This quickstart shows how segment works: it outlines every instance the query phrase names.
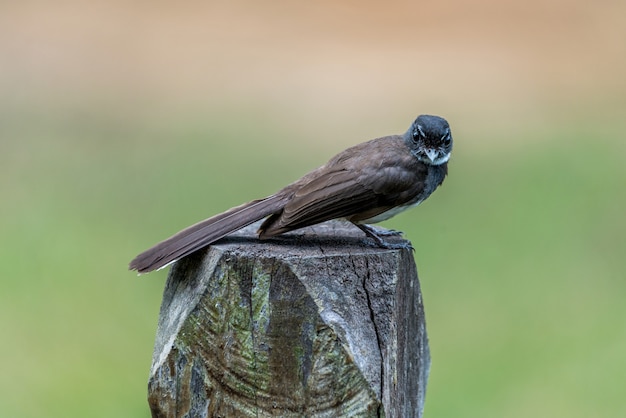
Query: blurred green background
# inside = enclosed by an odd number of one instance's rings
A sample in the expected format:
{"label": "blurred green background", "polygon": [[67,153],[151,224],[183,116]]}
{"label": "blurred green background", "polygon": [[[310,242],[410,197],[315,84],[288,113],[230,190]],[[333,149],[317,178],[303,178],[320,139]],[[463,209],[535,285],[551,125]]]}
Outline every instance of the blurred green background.
{"label": "blurred green background", "polygon": [[432,358],[425,417],[626,417],[626,167],[626,4],[615,1],[454,1],[430,3],[357,1],[301,3],[277,1],[270,4],[239,0],[232,2],[17,2],[0,4],[0,278],[0,417],[148,417],[147,381],[165,271],[139,277],[125,269],[129,260],[139,252],[193,222],[247,200],[268,195],[350,145],[382,135],[404,132],[418,113],[440,114],[449,120],[456,141],[448,180],[425,204],[384,224],[404,231],[413,242],[425,299]]}

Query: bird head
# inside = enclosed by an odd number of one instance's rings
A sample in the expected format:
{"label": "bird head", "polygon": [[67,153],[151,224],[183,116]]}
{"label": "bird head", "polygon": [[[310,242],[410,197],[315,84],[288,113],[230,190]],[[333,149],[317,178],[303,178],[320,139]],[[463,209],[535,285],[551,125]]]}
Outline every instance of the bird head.
{"label": "bird head", "polygon": [[420,161],[429,165],[440,165],[445,163],[449,160],[452,148],[453,142],[449,125],[447,121],[441,117],[429,115],[420,115],[413,123],[404,136],[405,141],[411,150],[412,154]]}

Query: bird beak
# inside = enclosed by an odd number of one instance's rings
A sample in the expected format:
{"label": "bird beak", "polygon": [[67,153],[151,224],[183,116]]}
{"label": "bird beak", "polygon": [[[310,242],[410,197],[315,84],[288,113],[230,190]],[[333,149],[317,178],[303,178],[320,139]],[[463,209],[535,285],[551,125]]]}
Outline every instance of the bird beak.
{"label": "bird beak", "polygon": [[438,154],[437,150],[431,149],[427,149],[429,150],[425,150],[425,153],[432,163],[433,162],[434,162]]}

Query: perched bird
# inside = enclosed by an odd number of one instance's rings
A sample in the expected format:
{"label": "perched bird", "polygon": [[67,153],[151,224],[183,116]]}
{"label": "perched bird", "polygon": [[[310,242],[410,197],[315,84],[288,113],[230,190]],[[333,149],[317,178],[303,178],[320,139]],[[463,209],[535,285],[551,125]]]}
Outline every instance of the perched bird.
{"label": "perched bird", "polygon": [[338,154],[324,165],[266,198],[252,201],[230,209],[187,228],[140,254],[130,262],[129,269],[143,273],[162,268],[206,246],[231,233],[266,217],[258,231],[259,238],[266,238],[333,219],[346,219],[359,228],[379,246],[385,248],[408,247],[408,243],[388,243],[383,238],[384,234],[367,224],[380,222],[422,202],[442,183],[447,173],[447,163],[450,157],[453,142],[448,122],[440,116],[420,115],[403,135],[392,135],[371,140],[349,148]]}

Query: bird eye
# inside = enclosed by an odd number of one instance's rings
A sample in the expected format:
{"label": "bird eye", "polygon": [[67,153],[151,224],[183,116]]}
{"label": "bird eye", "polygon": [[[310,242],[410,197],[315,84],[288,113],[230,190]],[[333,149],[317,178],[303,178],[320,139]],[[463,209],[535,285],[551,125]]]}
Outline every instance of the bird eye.
{"label": "bird eye", "polygon": [[416,125],[412,135],[414,141],[416,141],[421,138],[425,138],[425,135],[421,126],[420,125]]}
{"label": "bird eye", "polygon": [[447,142],[449,142],[451,139],[450,129],[446,129],[446,131],[442,137],[441,139]]}

